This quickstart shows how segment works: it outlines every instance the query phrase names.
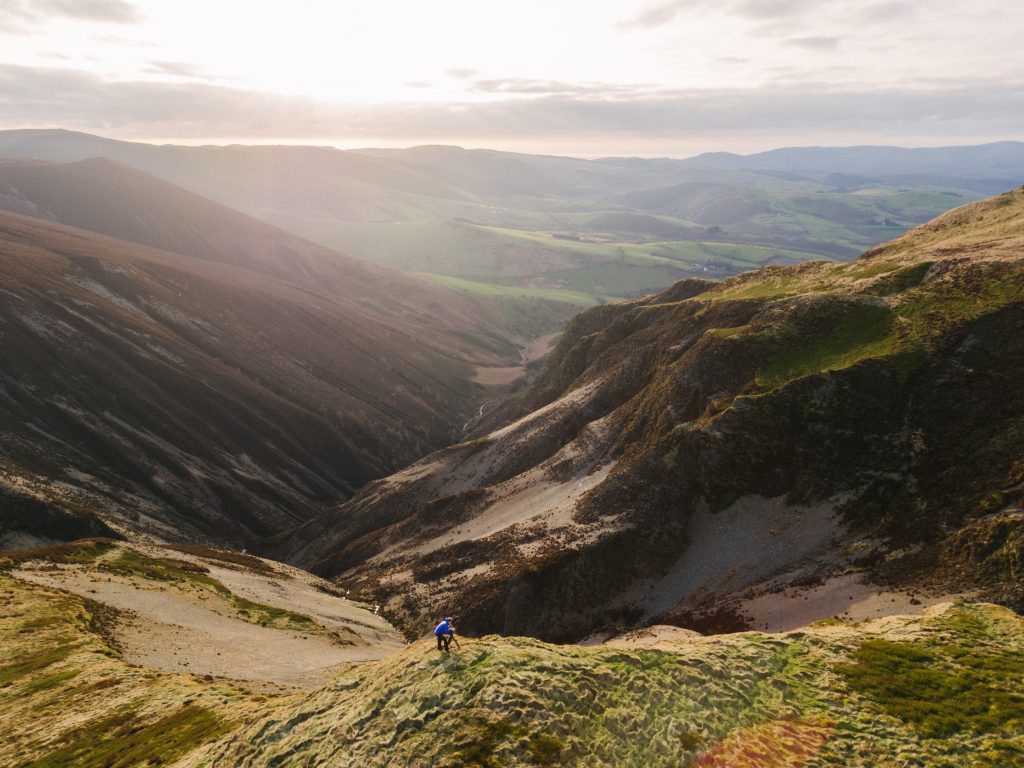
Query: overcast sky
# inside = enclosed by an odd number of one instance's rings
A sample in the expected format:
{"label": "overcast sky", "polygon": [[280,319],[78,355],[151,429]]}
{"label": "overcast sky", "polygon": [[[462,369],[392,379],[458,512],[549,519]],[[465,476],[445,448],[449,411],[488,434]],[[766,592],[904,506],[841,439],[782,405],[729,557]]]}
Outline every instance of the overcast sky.
{"label": "overcast sky", "polygon": [[0,0],[0,128],[65,127],[119,138],[184,142],[304,142],[350,147],[444,143],[587,156],[621,154],[684,156],[710,150],[755,151],[779,146],[860,144],[939,145],[1024,138],[1024,4],[993,0],[683,0],[644,2],[585,0],[434,0],[293,0],[289,2],[218,0]]}

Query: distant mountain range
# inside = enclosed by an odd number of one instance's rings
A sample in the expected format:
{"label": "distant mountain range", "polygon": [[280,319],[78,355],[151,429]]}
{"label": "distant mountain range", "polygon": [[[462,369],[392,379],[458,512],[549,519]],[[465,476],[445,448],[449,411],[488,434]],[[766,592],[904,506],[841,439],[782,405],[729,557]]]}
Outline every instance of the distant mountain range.
{"label": "distant mountain range", "polygon": [[913,149],[881,146],[784,148],[748,155],[725,153],[706,153],[685,161],[695,166],[728,169],[763,170],[805,175],[846,175],[853,179],[930,179],[938,183],[954,181],[959,185],[977,183],[971,188],[992,193],[1019,185],[1024,177],[1024,142],[1006,141],[980,145]]}
{"label": "distant mountain range", "polygon": [[419,272],[475,295],[542,296],[583,304],[650,293],[686,276],[725,277],[766,264],[786,264],[819,257],[847,259],[953,207],[1024,182],[1024,144],[1009,142],[971,147],[908,149],[877,147],[787,149],[754,155],[709,154],[686,160],[623,158],[591,160],[429,146],[400,150],[338,150],[324,147],[266,146],[193,147],[131,143],[65,131],[24,130],[0,132],[0,157],[69,162],[105,156],[309,239],[373,263]]}

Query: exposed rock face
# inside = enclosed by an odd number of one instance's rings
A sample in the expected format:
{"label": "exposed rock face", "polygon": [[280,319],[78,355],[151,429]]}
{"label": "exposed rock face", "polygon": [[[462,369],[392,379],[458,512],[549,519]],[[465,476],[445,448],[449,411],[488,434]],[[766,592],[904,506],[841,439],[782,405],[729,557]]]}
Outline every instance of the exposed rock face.
{"label": "exposed rock face", "polygon": [[457,612],[466,628],[571,641],[607,626],[670,623],[723,630],[745,626],[744,599],[857,569],[878,583],[982,590],[1003,602],[1021,605],[1020,567],[1024,475],[1024,189],[949,213],[847,265],[821,262],[751,272],[720,284],[686,281],[645,300],[593,309],[573,321],[532,388],[501,414],[519,420],[475,440],[446,449],[380,482],[277,542],[277,553],[363,590],[414,634],[437,612]]}

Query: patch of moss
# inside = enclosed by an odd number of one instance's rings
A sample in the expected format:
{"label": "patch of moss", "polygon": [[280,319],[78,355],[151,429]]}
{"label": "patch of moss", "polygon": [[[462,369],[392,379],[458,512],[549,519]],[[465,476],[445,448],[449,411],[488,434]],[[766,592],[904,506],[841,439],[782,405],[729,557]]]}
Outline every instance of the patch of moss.
{"label": "patch of moss", "polygon": [[284,625],[288,628],[301,629],[310,629],[316,626],[315,621],[308,616],[284,609],[257,603],[232,594],[231,601],[236,608],[251,621],[262,624],[271,624],[277,626]]}
{"label": "patch of moss", "polygon": [[453,767],[466,768],[502,768],[504,762],[499,758],[498,751],[500,746],[509,741],[522,735],[521,729],[506,720],[493,720],[474,715],[461,720],[459,728],[467,742],[456,750],[445,764]]}
{"label": "patch of moss", "polygon": [[684,731],[678,735],[678,742],[680,749],[686,752],[694,752],[703,746],[705,742],[704,738],[700,734]]}
{"label": "patch of moss", "polygon": [[1024,765],[1024,747],[1021,743],[1000,739],[991,741],[984,746],[975,756],[973,765],[977,768],[1005,768],[1009,766],[1017,766]]}
{"label": "patch of moss", "polygon": [[894,641],[883,639],[872,639],[861,644],[852,655],[852,663],[836,666],[850,688],[867,697],[889,715],[910,725],[926,738],[943,739],[962,734],[1012,735],[1024,728],[1024,690],[1021,685],[1020,670],[1024,668],[1024,653],[1008,648],[976,648],[955,644],[947,645],[923,641]]}
{"label": "patch of moss", "polygon": [[230,591],[220,582],[208,575],[208,569],[200,565],[170,558],[154,558],[125,547],[115,557],[102,561],[98,566],[99,570],[123,576],[173,583],[191,583],[224,596],[231,596]]}
{"label": "patch of moss", "polygon": [[881,303],[859,302],[831,307],[820,318],[823,327],[817,333],[785,333],[779,337],[768,352],[767,358],[756,374],[757,383],[768,390],[795,379],[823,371],[846,368],[864,359],[891,355],[898,351],[898,340],[891,333],[894,317],[889,307]]}
{"label": "patch of moss", "polygon": [[140,713],[129,710],[91,721],[67,735],[65,746],[27,764],[26,768],[62,768],[73,765],[77,768],[128,768],[141,765],[157,766],[173,764],[178,757],[221,734],[225,729],[221,718],[214,712],[193,704],[187,704],[176,712],[147,725],[139,725]]}
{"label": "patch of moss", "polygon": [[527,748],[530,756],[534,763],[543,766],[551,766],[561,764],[561,757],[565,748],[564,741],[550,734],[538,734],[530,737]]}

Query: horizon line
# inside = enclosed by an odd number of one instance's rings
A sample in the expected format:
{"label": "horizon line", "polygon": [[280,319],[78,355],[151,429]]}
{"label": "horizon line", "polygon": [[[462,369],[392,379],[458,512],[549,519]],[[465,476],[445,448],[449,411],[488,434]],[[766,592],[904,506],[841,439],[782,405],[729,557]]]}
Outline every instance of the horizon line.
{"label": "horizon line", "polygon": [[480,144],[454,139],[450,142],[433,140],[402,142],[365,143],[320,137],[311,138],[291,137],[209,137],[199,138],[177,137],[117,137],[61,126],[0,128],[0,134],[21,132],[56,133],[67,133],[110,141],[158,146],[173,146],[203,148],[258,147],[302,147],[328,149],[343,152],[384,151],[405,151],[430,147],[547,157],[554,157],[589,161],[621,159],[664,160],[690,160],[706,155],[729,155],[737,157],[749,157],[783,150],[846,149],[893,149],[907,151],[938,149],[964,149],[1006,144],[1024,144],[1024,139],[1001,138],[970,143],[810,143],[774,144],[765,149],[744,152],[721,149],[711,149],[691,154],[638,153],[606,154],[597,153],[575,154],[561,152],[502,149],[494,145]]}

